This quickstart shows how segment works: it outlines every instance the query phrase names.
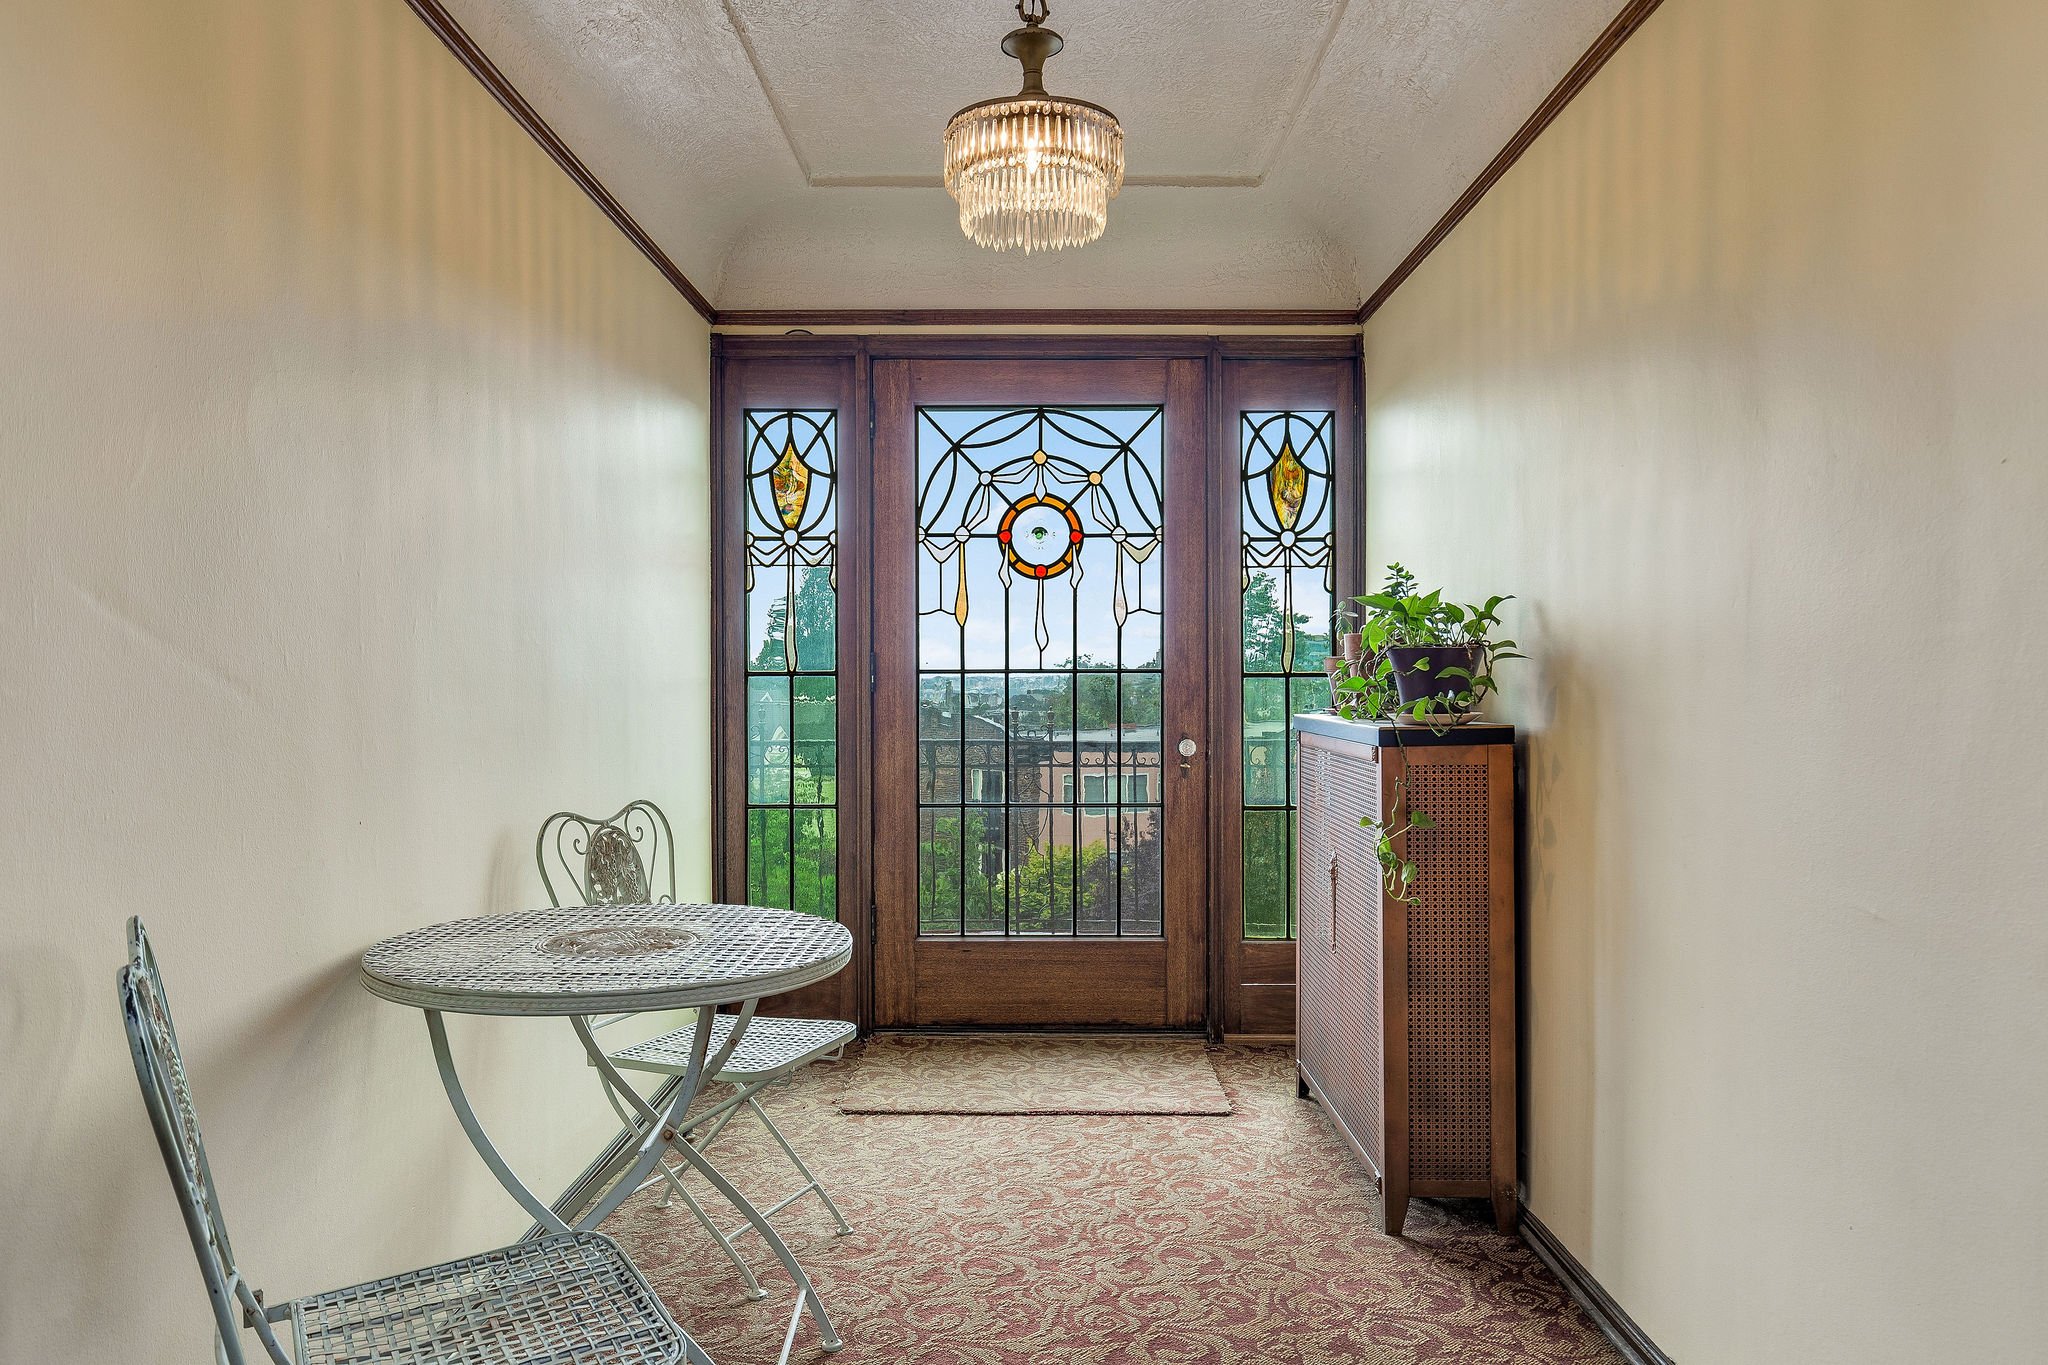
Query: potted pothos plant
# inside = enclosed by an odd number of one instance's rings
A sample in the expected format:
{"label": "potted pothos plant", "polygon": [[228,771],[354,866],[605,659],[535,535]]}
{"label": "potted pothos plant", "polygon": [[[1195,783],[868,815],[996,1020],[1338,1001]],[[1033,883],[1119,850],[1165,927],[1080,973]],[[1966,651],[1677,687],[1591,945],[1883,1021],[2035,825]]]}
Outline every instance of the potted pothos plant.
{"label": "potted pothos plant", "polygon": [[[1392,563],[1381,591],[1355,598],[1345,617],[1358,623],[1361,642],[1358,660],[1341,679],[1332,678],[1338,713],[1346,718],[1426,725],[1439,732],[1476,716],[1481,702],[1498,691],[1492,668],[1499,661],[1524,658],[1514,640],[1493,638],[1500,623],[1499,610],[1511,597],[1495,595],[1482,604],[1459,604],[1445,600],[1441,589],[1418,593],[1416,579],[1400,563]],[[1410,903],[1416,900],[1417,864],[1396,850],[1395,841],[1411,831],[1435,828],[1433,817],[1401,799],[1397,791],[1394,806],[1403,812],[1398,829],[1365,818],[1360,825],[1373,832],[1384,887],[1389,898]]]}
{"label": "potted pothos plant", "polygon": [[1353,599],[1361,612],[1362,660],[1353,674],[1354,718],[1407,720],[1441,728],[1470,719],[1484,699],[1498,690],[1491,668],[1499,661],[1524,658],[1514,640],[1493,638],[1500,623],[1499,608],[1512,598],[1497,594],[1481,604],[1459,604],[1446,600],[1441,589],[1418,593],[1413,575],[1397,563],[1390,566],[1383,590]]}

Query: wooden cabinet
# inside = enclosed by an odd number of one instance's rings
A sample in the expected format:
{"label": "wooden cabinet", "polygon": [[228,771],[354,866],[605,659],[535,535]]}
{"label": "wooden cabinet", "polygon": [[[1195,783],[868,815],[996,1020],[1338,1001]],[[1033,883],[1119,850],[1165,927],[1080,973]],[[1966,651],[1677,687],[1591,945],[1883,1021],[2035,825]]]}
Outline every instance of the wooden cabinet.
{"label": "wooden cabinet", "polygon": [[[1399,1235],[1410,1197],[1489,1197],[1503,1232],[1516,1223],[1516,1048],[1512,726],[1475,724],[1437,735],[1426,729],[1346,722],[1327,716],[1298,716],[1297,965],[1297,1066],[1302,1094],[1314,1096],[1380,1182],[1385,1232]],[[1426,812],[1435,825],[1400,834],[1395,847],[1419,872],[1407,903],[1386,894],[1368,820],[1402,831],[1410,808]]]}

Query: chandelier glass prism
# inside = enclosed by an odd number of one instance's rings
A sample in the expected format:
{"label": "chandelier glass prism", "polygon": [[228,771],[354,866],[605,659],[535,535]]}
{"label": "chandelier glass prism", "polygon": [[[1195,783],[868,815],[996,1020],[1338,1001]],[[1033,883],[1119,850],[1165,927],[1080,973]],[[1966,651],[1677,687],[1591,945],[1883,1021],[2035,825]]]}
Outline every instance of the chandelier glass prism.
{"label": "chandelier glass prism", "polygon": [[1103,235],[1109,202],[1121,190],[1124,174],[1122,129],[1112,111],[1087,101],[1048,94],[1043,83],[1043,63],[1064,46],[1059,34],[1043,26],[1050,10],[1044,0],[1021,0],[1017,8],[1025,26],[1006,35],[1002,47],[1023,66],[1024,85],[1018,94],[971,104],[954,115],[944,131],[944,185],[958,204],[961,229],[976,244],[998,250],[1047,251],[1083,245]]}

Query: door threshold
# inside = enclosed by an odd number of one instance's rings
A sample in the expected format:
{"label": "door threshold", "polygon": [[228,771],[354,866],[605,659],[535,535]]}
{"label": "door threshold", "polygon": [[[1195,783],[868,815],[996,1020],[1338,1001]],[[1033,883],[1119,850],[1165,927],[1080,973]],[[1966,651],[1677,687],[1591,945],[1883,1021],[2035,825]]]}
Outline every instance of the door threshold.
{"label": "door threshold", "polygon": [[1052,1037],[1067,1036],[1102,1036],[1178,1038],[1207,1038],[1206,1030],[1201,1027],[1182,1029],[1146,1028],[1111,1025],[992,1025],[885,1026],[872,1029],[867,1035],[966,1036],[1015,1035]]}

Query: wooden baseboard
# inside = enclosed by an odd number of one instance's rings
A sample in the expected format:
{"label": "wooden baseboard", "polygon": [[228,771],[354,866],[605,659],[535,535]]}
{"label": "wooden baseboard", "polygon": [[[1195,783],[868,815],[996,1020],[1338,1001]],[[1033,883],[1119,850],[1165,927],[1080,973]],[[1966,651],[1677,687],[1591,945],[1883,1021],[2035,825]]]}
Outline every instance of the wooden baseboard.
{"label": "wooden baseboard", "polygon": [[1521,1211],[1520,1234],[1542,1262],[1556,1275],[1630,1365],[1674,1365],[1672,1359],[1657,1347],[1589,1272],[1528,1207],[1525,1194]]}
{"label": "wooden baseboard", "polygon": [[1222,1040],[1225,1045],[1256,1047],[1286,1045],[1293,1045],[1296,1040],[1295,1034],[1290,1031],[1285,1033],[1275,1032],[1247,1032],[1237,1033],[1225,1032],[1222,1036]]}

